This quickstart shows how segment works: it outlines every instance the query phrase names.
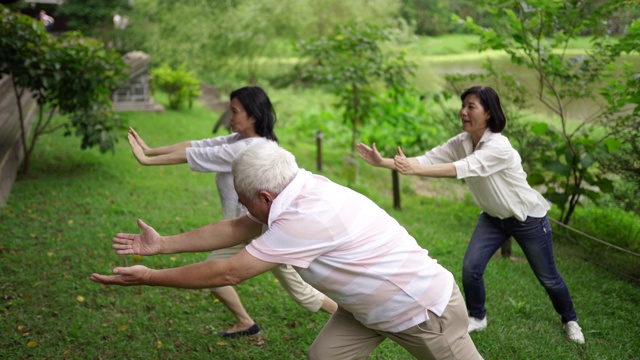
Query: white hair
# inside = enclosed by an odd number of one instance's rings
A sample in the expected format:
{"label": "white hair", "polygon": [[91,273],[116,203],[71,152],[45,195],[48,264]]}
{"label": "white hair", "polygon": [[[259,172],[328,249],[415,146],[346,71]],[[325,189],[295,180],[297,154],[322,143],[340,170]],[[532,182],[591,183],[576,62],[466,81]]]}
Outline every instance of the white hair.
{"label": "white hair", "polygon": [[232,172],[234,179],[235,188],[237,192],[246,196],[253,201],[259,191],[266,191],[278,195],[295,177],[299,169],[293,154],[278,145],[276,142],[266,140],[260,141],[244,149],[236,156],[232,162]]}

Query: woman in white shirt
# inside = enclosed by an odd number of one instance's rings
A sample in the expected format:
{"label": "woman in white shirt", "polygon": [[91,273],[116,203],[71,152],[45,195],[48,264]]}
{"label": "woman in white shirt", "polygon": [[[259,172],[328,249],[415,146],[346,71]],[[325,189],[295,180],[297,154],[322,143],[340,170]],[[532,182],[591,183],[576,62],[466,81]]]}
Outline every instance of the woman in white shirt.
{"label": "woman in white shirt", "polygon": [[491,87],[477,86],[468,89],[461,95],[462,105],[459,114],[464,132],[420,156],[407,158],[399,147],[395,158],[383,158],[374,145],[370,147],[364,144],[358,144],[359,155],[370,165],[392,169],[406,175],[412,175],[464,179],[469,186],[472,196],[482,211],[463,260],[463,285],[469,317],[469,332],[483,330],[487,326],[485,302],[486,296],[483,275],[489,260],[511,235],[521,247],[541,285],[545,288],[555,309],[559,313],[568,337],[578,343],[585,343],[567,286],[556,268],[554,257],[551,229],[547,216],[548,204],[541,194],[529,186],[518,152],[512,147],[508,139],[500,133],[507,124],[498,95]]}
{"label": "woman in white shirt", "polygon": [[[128,138],[134,155],[142,165],[169,165],[187,163],[192,171],[216,173],[216,184],[221,201],[224,219],[239,217],[245,214],[246,210],[239,202],[234,186],[231,170],[231,162],[240,151],[254,143],[267,140],[278,142],[274,130],[276,115],[269,98],[261,87],[243,87],[230,93],[230,110],[229,121],[233,134],[196,141],[186,141],[167,146],[152,148],[146,144],[134,129],[130,129]],[[271,271],[292,298],[305,308],[314,312],[320,309],[332,314],[338,306],[332,300],[303,281],[298,274],[291,266],[283,265]],[[223,337],[233,337],[256,334],[261,330],[243,306],[237,293],[230,285],[224,287],[211,289],[212,293],[231,311],[235,318],[235,324],[219,334]],[[230,248],[213,251],[207,260],[223,259],[231,257],[242,250],[247,244],[242,244]]]}

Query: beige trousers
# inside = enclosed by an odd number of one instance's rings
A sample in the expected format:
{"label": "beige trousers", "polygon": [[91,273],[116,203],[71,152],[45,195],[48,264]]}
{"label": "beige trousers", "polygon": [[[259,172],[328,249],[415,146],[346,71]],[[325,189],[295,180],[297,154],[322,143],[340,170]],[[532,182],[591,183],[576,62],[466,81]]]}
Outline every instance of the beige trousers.
{"label": "beige trousers", "polygon": [[[272,273],[287,292],[296,302],[309,311],[316,312],[320,309],[324,301],[325,295],[306,283],[294,269],[289,265],[281,265],[271,271]],[[229,258],[240,252],[247,244],[241,244],[232,247],[213,251],[208,257],[207,261],[223,259]]]}
{"label": "beige trousers", "polygon": [[364,359],[383,341],[388,338],[397,343],[404,348],[417,359],[434,359],[477,360],[482,359],[467,331],[468,325],[468,318],[465,304],[458,286],[454,285],[452,296],[442,316],[439,317],[433,313],[429,312],[429,320],[398,333],[387,332],[369,329],[354,318],[352,314],[341,307],[332,316],[309,349],[308,359],[328,359],[332,360],[351,359]]}

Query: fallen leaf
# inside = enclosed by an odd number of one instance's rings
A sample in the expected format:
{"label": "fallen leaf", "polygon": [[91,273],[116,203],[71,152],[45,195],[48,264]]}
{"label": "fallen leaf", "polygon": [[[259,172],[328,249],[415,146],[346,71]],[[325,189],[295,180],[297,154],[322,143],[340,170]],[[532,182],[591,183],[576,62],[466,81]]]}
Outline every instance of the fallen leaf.
{"label": "fallen leaf", "polygon": [[18,331],[22,331],[25,327],[24,325],[19,325],[17,328]]}
{"label": "fallen leaf", "polygon": [[162,348],[163,344],[162,341],[158,340],[157,339],[156,348],[158,349]]}
{"label": "fallen leaf", "polygon": [[119,331],[125,331],[127,329],[127,325],[123,325],[119,327]]}
{"label": "fallen leaf", "polygon": [[78,295],[76,299],[78,302],[84,302],[85,300],[85,299],[83,296],[79,295]]}
{"label": "fallen leaf", "polygon": [[223,341],[218,341],[216,344],[219,346],[226,346],[228,345],[227,342]]}
{"label": "fallen leaf", "polygon": [[133,258],[133,260],[137,262],[142,260],[142,256],[138,255],[135,255]]}
{"label": "fallen leaf", "polygon": [[37,346],[37,342],[35,341],[30,341],[27,343],[27,347],[32,348]]}
{"label": "fallen leaf", "polygon": [[54,256],[54,253],[52,252],[47,252],[47,256],[52,257]]}
{"label": "fallen leaf", "polygon": [[74,219],[73,221],[72,219],[68,221],[69,226],[70,225],[73,225],[74,221]]}

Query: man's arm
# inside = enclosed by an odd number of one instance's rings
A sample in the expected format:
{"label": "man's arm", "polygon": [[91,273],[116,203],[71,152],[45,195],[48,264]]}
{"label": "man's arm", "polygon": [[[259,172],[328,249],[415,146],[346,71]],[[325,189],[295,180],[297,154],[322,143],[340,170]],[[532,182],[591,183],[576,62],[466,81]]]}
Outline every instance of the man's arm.
{"label": "man's arm", "polygon": [[118,267],[113,270],[114,275],[92,274],[89,280],[106,285],[119,285],[123,286],[140,285],[158,286],[182,288],[199,289],[239,284],[243,281],[275,268],[281,264],[263,261],[251,255],[244,249],[229,259],[208,261],[175,268],[157,270],[138,265],[130,267]]}
{"label": "man's arm", "polygon": [[145,224],[142,220],[138,220],[138,226],[143,230],[141,234],[118,233],[113,239],[112,248],[116,250],[118,255],[127,255],[134,254],[145,255],[168,254],[186,252],[193,252],[210,251],[230,247],[253,239],[261,234],[262,225],[245,216],[233,219],[228,219],[207,225],[189,232],[171,236],[161,236],[151,227]]}
{"label": "man's arm", "polygon": [[160,247],[159,253],[165,254],[169,254],[185,252],[199,252],[210,251],[234,246],[251,240],[259,236],[262,231],[262,224],[252,220],[246,215],[240,217],[231,219],[225,219],[199,228],[185,233],[163,237]]}

